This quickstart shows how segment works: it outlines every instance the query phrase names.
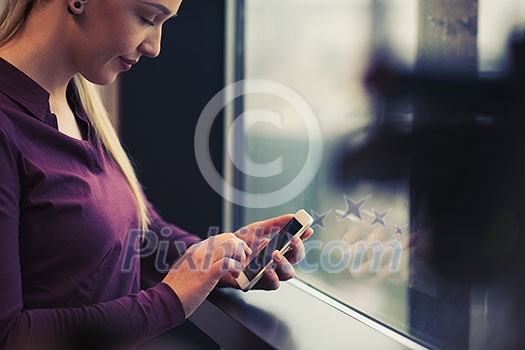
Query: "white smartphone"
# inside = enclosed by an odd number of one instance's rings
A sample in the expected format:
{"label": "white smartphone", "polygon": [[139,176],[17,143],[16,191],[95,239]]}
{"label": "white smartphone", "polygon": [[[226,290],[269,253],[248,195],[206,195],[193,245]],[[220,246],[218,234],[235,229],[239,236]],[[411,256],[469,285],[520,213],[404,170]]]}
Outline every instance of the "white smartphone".
{"label": "white smartphone", "polygon": [[272,262],[272,253],[277,250],[284,254],[289,248],[292,238],[296,236],[299,237],[306,231],[313,221],[312,217],[303,208],[295,213],[294,217],[281,228],[280,230],[244,269],[236,280],[242,290],[247,291],[255,285],[263,275],[264,271]]}

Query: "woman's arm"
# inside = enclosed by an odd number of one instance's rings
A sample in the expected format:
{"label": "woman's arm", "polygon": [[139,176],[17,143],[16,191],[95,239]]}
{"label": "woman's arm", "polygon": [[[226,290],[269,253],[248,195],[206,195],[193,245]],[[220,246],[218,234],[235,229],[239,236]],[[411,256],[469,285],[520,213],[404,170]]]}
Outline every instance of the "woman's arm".
{"label": "woman's arm", "polygon": [[26,309],[24,303],[19,238],[21,188],[18,167],[20,163],[18,153],[6,137],[4,132],[0,128],[0,348],[15,349],[49,348],[56,349],[77,349],[81,347],[95,349],[105,348],[109,344],[126,344],[139,343],[183,322],[185,316],[180,300],[170,287],[163,283],[144,291],[102,303],[79,307],[59,308]]}
{"label": "woman's arm", "polygon": [[[115,347],[120,349],[124,346],[132,346],[143,342],[159,334],[184,322],[185,316],[182,306],[177,296],[167,284],[161,283],[147,290],[138,293],[102,303],[72,308],[24,309],[21,295],[10,300],[3,300],[0,309],[0,348],[11,349],[106,349]],[[18,286],[8,285],[8,289],[13,292],[18,291]],[[0,283],[7,282],[1,279]]]}

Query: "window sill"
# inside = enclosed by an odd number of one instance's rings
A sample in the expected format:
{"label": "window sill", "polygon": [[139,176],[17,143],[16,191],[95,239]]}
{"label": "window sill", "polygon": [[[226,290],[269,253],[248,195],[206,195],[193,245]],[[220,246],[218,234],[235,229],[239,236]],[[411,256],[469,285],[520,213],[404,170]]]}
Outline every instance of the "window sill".
{"label": "window sill", "polygon": [[216,289],[190,318],[192,322],[222,347],[226,349],[266,348],[289,349],[341,349],[345,348],[388,349],[424,349],[420,345],[382,326],[351,310],[342,310],[322,295],[298,280],[294,280],[282,284],[279,290],[271,292],[259,291],[244,292],[231,289]]}

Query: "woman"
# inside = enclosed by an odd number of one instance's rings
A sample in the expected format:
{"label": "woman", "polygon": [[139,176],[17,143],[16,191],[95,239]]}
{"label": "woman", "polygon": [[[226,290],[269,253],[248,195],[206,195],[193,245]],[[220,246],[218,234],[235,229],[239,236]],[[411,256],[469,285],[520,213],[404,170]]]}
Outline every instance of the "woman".
{"label": "woman", "polygon": [[[129,160],[123,150],[92,83],[109,84],[122,72],[130,69],[142,56],[155,57],[159,55],[162,24],[178,10],[181,0],[8,0],[1,19],[0,42],[0,287],[0,348],[70,348],[88,344],[91,349],[109,345],[135,345],[181,323],[190,316],[217,284],[236,287],[234,278],[247,262],[252,250],[258,249],[265,233],[287,221],[290,215],[252,224],[233,234],[227,233],[199,242],[198,238],[162,221],[144,197]],[[167,274],[155,268],[155,253],[140,259],[129,259],[129,248],[138,252],[139,240],[129,242],[131,232],[138,228],[154,233],[158,239],[170,242],[165,261],[170,264],[180,257],[179,248],[191,246]],[[293,264],[304,258],[304,247],[300,239],[292,241],[292,249],[285,257],[274,252],[275,269],[269,269],[257,287],[262,289],[277,289],[280,281],[294,277]],[[138,283],[141,277],[157,282],[152,288],[140,292]],[[307,238],[313,233],[310,229],[303,237]]]}

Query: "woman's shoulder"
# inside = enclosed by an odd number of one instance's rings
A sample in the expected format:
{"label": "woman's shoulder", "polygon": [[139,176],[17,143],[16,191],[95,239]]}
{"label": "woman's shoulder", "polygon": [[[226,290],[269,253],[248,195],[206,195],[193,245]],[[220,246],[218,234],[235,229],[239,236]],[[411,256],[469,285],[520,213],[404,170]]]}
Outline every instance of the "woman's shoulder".
{"label": "woman's shoulder", "polygon": [[0,127],[12,126],[17,126],[19,127],[28,123],[29,122],[44,121],[46,115],[49,110],[49,102],[48,97],[42,94],[38,95],[33,92],[29,91],[24,94],[4,90],[0,88]]}
{"label": "woman's shoulder", "polygon": [[17,119],[15,118],[20,118],[20,111],[14,103],[5,95],[0,91],[0,135],[4,138],[12,139],[15,138],[17,129],[16,125]]}
{"label": "woman's shoulder", "polygon": [[[19,148],[17,144],[18,134],[17,129],[14,123],[8,108],[5,109],[0,106],[0,157],[3,159],[0,159],[0,165],[6,161],[5,156],[15,159],[17,158],[15,155],[20,153]],[[0,95],[0,101],[1,99],[1,93]]]}
{"label": "woman's shoulder", "polygon": [[22,153],[23,146],[22,145],[26,143],[26,133],[25,131],[38,121],[32,116],[22,107],[5,95],[0,90],[0,136],[3,146],[4,147],[8,147],[13,154],[18,154]]}

